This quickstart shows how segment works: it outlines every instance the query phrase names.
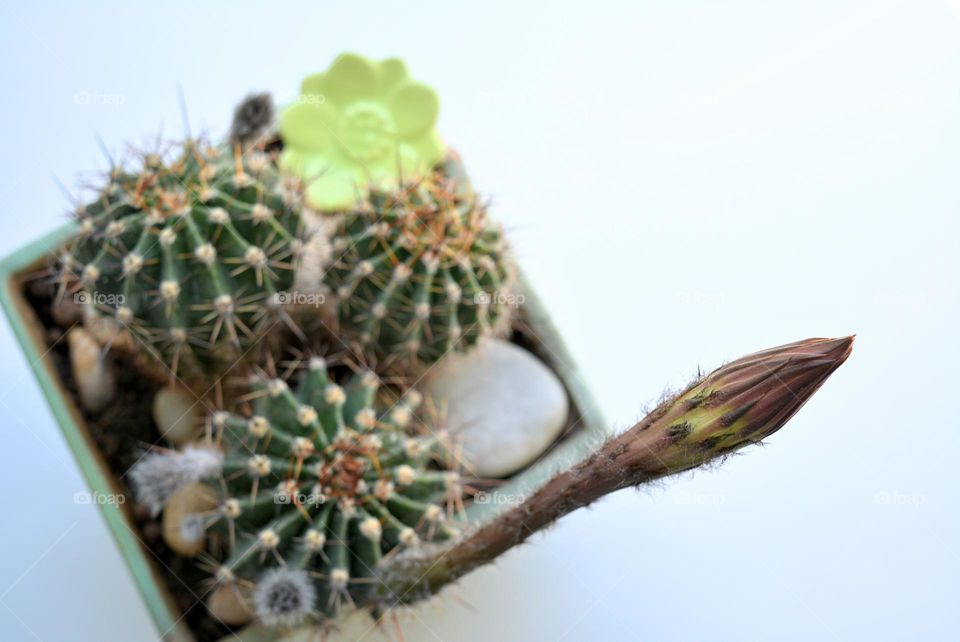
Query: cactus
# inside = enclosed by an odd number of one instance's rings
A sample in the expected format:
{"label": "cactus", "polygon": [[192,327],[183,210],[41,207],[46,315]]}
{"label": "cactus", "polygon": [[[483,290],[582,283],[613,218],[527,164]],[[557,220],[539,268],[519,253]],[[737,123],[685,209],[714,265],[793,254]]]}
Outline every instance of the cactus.
{"label": "cactus", "polygon": [[488,222],[484,205],[480,203],[452,161],[423,179],[405,183],[396,191],[371,190],[364,206],[345,213],[333,236],[333,261],[327,273],[327,283],[337,297],[341,331],[362,353],[387,362],[406,361],[432,363],[451,350],[465,350],[485,336],[504,334],[511,324],[507,295],[512,285],[514,269],[501,229]]}
{"label": "cactus", "polygon": [[752,354],[727,364],[662,402],[659,406],[631,428],[607,441],[583,462],[555,476],[526,501],[453,542],[401,553],[381,565],[378,593],[385,606],[394,606],[426,598],[471,570],[489,562],[563,516],[617,490],[649,483],[664,477],[709,464],[745,446],[756,443],[780,429],[846,359],[852,350],[853,336],[837,339],[810,339]]}
{"label": "cactus", "polygon": [[211,415],[207,443],[181,453],[168,451],[143,457],[132,472],[140,500],[151,504],[177,496],[201,479],[216,481],[203,491],[220,494],[211,511],[179,515],[179,550],[195,555],[206,539],[209,550],[228,550],[212,565],[215,601],[233,595],[266,626],[288,628],[334,622],[344,603],[371,609],[375,613],[427,599],[468,572],[491,561],[565,515],[612,492],[710,464],[779,430],[849,356],[854,337],[835,339],[811,339],[756,353],[727,364],[667,399],[632,428],[602,444],[585,460],[552,478],[524,502],[461,534],[445,518],[466,489],[455,472],[427,468],[438,442],[408,429],[419,396],[413,391],[387,412],[375,413],[378,385],[372,373],[355,376],[344,389],[332,383],[324,361],[314,358],[295,393],[281,379],[254,378],[255,413],[248,418],[221,412]]}
{"label": "cactus", "polygon": [[[343,388],[332,382],[323,359],[313,358],[295,392],[282,380],[255,375],[249,396],[255,403],[250,418],[220,411],[210,416],[206,448],[224,452],[219,470],[208,465],[214,457],[166,451],[144,456],[132,471],[138,497],[152,504],[201,479],[211,480],[219,495],[218,508],[199,516],[212,550],[227,549],[213,566],[216,586],[244,592],[260,622],[268,626],[288,626],[335,617],[343,603],[370,604],[379,563],[385,558],[425,542],[449,539],[456,533],[447,517],[462,494],[458,475],[452,471],[426,467],[443,453],[442,445],[418,423],[413,413],[421,399],[412,389],[390,408],[378,400],[378,379],[370,372],[353,376]],[[180,535],[197,532],[197,519],[183,520]],[[182,470],[190,460],[205,463],[190,475]]]}
{"label": "cactus", "polygon": [[112,317],[176,375],[184,364],[196,373],[224,372],[279,320],[291,322],[276,296],[291,285],[306,235],[300,212],[301,192],[297,181],[279,175],[266,155],[253,149],[241,157],[238,146],[233,153],[187,140],[172,163],[164,163],[158,154],[144,154],[139,172],[115,166],[97,199],[77,212],[78,235],[61,255],[61,286]]}
{"label": "cactus", "polygon": [[[89,327],[114,331],[110,345],[137,345],[189,384],[215,378],[215,385],[239,363],[247,367],[261,357],[272,371],[278,354],[255,349],[263,339],[298,356],[312,349],[286,309],[309,293],[318,309],[328,287],[337,295],[338,338],[352,345],[363,363],[408,375],[454,351],[465,351],[486,337],[506,336],[512,326],[515,268],[501,229],[490,223],[458,160],[434,131],[440,103],[433,89],[410,79],[401,60],[373,61],[346,53],[325,72],[305,78],[299,99],[276,119],[270,94],[250,94],[236,109],[225,149],[188,139],[174,156],[141,153],[142,168],[113,167],[97,199],[77,212],[77,234],[59,256],[59,290],[87,303]],[[240,412],[217,411],[207,418],[205,438],[176,450],[158,448],[144,454],[128,475],[139,502],[155,516],[163,512],[162,535],[169,549],[210,569],[207,609],[221,624],[242,626],[255,616],[266,628],[331,627],[347,605],[377,613],[423,600],[570,513],[616,491],[708,465],[779,430],[849,356],[854,338],[808,340],[756,353],[723,366],[666,399],[631,429],[598,445],[583,461],[555,474],[516,506],[499,509],[479,523],[453,519],[472,489],[459,475],[443,434],[435,435],[414,413],[422,400],[412,388],[392,402],[373,371],[342,378],[320,358],[309,359],[294,390],[282,378],[253,374],[248,394],[232,399]],[[273,329],[283,322],[301,341],[287,346]],[[310,202],[322,215],[304,208],[304,180]],[[278,164],[301,177],[297,180],[278,173]],[[314,312],[317,327],[329,320]]]}

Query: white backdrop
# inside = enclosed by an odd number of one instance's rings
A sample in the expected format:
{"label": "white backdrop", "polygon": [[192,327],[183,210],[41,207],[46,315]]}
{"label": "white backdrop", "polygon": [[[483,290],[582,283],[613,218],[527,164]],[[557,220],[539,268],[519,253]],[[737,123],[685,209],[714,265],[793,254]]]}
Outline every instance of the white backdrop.
{"label": "white backdrop", "polygon": [[[810,336],[859,335],[853,357],[781,433],[718,469],[670,481],[657,489],[622,493],[578,514],[459,585],[461,600],[426,608],[406,626],[407,641],[536,640],[946,640],[960,637],[956,608],[960,573],[960,474],[952,463],[960,454],[956,397],[960,204],[960,2],[939,0],[533,2],[498,3],[242,3],[0,2],[1,252],[5,254],[62,222],[67,205],[50,176],[75,186],[78,174],[104,168],[95,133],[113,150],[165,133],[181,135],[176,84],[183,85],[194,127],[224,133],[234,103],[249,90],[271,89],[280,101],[294,97],[301,76],[325,68],[340,50],[406,58],[413,75],[436,86],[443,98],[440,132],[463,153],[476,185],[492,196],[494,214],[508,226],[526,271],[544,297],[610,420],[625,428],[664,387],[747,352]],[[4,420],[0,482],[6,500],[0,532],[0,640],[152,640],[158,637],[95,508],[72,504],[83,483],[8,330],[0,331],[0,415]]]}

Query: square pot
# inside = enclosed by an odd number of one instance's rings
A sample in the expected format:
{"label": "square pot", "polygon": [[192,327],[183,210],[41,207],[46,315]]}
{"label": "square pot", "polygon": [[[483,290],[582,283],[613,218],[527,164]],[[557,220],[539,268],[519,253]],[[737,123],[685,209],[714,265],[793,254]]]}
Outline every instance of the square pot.
{"label": "square pot", "polygon": [[[0,261],[0,301],[41,389],[91,491],[104,494],[122,494],[124,489],[98,449],[84,418],[60,377],[49,350],[39,318],[24,295],[23,288],[29,275],[42,268],[45,260],[71,236],[76,228],[68,224],[41,238]],[[592,451],[597,443],[608,435],[608,427],[547,313],[527,282],[521,278],[519,292],[524,298],[520,307],[515,340],[534,353],[556,373],[566,388],[570,402],[570,415],[567,426],[558,441],[532,465],[515,475],[497,489],[504,494],[528,496],[544,485],[551,475],[572,465]],[[156,556],[141,542],[132,513],[132,506],[100,503],[100,508],[123,558],[163,640],[170,642],[195,642],[195,638],[166,586]],[[510,506],[472,503],[466,511],[470,522],[483,523]],[[247,642],[266,642],[278,636],[259,627],[250,627],[248,636],[239,631],[239,638]],[[237,640],[237,636],[231,635],[224,639]]]}

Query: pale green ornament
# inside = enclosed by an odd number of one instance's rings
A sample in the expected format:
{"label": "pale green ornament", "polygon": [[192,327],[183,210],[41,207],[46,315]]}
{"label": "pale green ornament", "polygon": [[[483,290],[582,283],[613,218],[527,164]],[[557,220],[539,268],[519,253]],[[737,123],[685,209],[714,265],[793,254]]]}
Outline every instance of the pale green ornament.
{"label": "pale green ornament", "polygon": [[434,129],[440,107],[436,91],[424,84],[410,80],[403,61],[393,58],[377,62],[355,54],[347,53],[339,55],[327,71],[306,77],[302,83],[300,97],[281,113],[280,131],[284,144],[282,165],[304,179],[307,203],[320,210],[339,210],[357,205],[372,185],[380,189],[391,189],[413,177],[426,175],[445,155],[445,146]]}

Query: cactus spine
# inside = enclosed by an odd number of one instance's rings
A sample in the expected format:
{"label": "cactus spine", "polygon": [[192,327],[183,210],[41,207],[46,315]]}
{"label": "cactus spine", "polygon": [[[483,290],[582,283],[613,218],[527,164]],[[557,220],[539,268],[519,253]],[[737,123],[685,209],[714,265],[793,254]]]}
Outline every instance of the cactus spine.
{"label": "cactus spine", "polygon": [[86,301],[112,317],[176,374],[183,364],[208,372],[220,372],[241,356],[280,319],[287,319],[276,295],[291,285],[306,233],[300,214],[300,192],[296,182],[279,176],[266,155],[253,150],[244,155],[209,147],[188,139],[173,162],[165,164],[158,155],[144,154],[142,169],[131,172],[115,166],[97,199],[77,212],[78,234],[60,258],[62,286],[66,291],[82,291]]}
{"label": "cactus spine", "polygon": [[[456,472],[426,468],[443,452],[439,442],[417,425],[413,413],[420,396],[412,390],[393,406],[377,413],[378,380],[371,372],[355,376],[342,388],[330,379],[323,359],[312,359],[295,392],[281,379],[254,378],[250,397],[255,398],[253,415],[244,417],[219,411],[210,417],[208,446],[225,452],[214,486],[219,488],[219,507],[201,515],[203,527],[228,552],[214,567],[214,578],[221,588],[255,585],[250,601],[261,622],[269,626],[294,626],[307,620],[318,621],[336,616],[343,603],[370,604],[380,561],[395,551],[415,548],[423,541],[441,541],[454,536],[445,502],[459,500],[462,490]],[[177,466],[160,466],[151,458],[176,455],[147,455],[138,466],[151,468],[146,474],[135,468],[133,477],[148,479],[170,496],[170,480],[155,481],[157,469],[178,470],[177,480],[195,481],[200,475],[184,475]],[[152,487],[138,489],[139,496],[151,501],[162,494]]]}
{"label": "cactus spine", "polygon": [[451,350],[465,350],[485,336],[505,333],[510,324],[510,310],[504,299],[513,282],[513,265],[501,231],[487,220],[486,209],[450,162],[421,180],[404,184],[396,191],[371,190],[363,206],[343,214],[339,229],[333,234],[333,262],[327,273],[327,282],[338,297],[340,328],[362,352],[385,362],[406,361],[432,363]]}

